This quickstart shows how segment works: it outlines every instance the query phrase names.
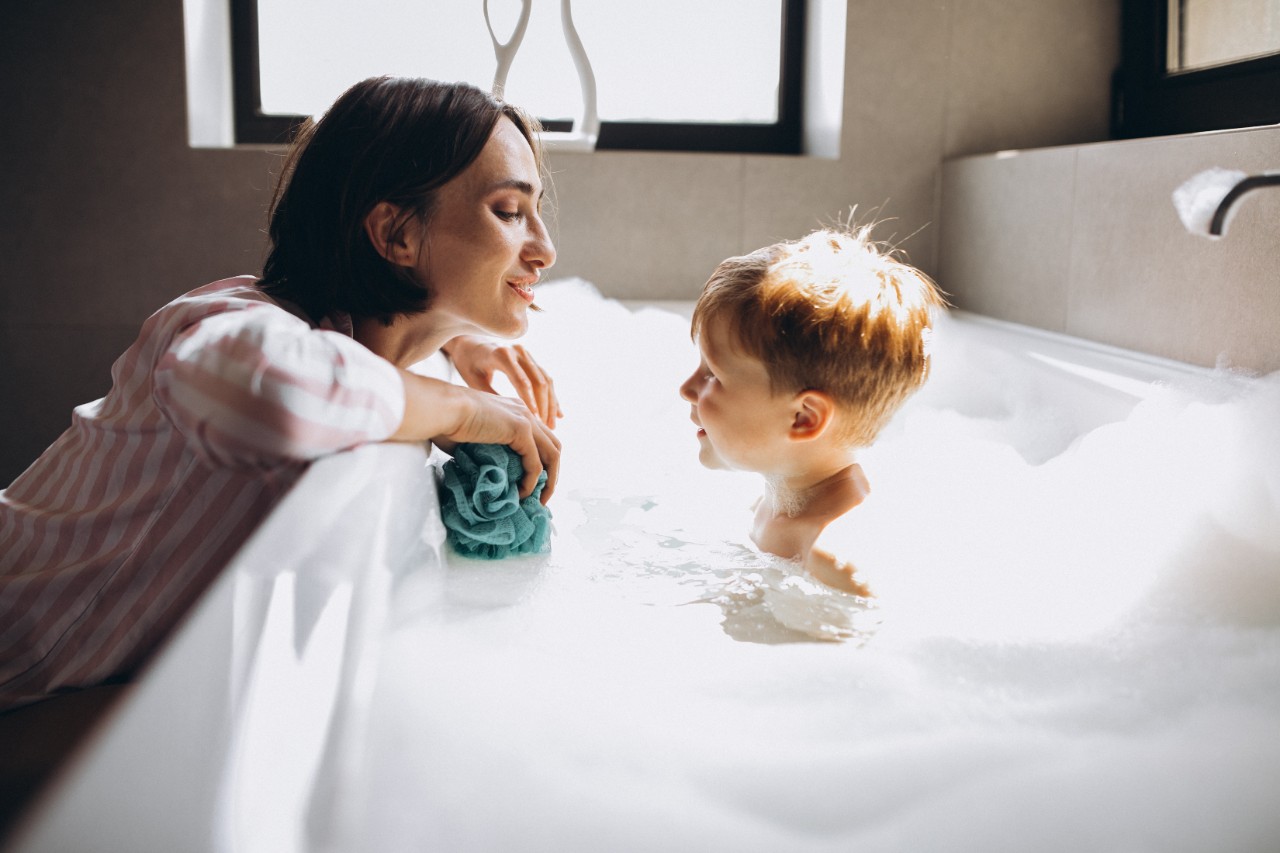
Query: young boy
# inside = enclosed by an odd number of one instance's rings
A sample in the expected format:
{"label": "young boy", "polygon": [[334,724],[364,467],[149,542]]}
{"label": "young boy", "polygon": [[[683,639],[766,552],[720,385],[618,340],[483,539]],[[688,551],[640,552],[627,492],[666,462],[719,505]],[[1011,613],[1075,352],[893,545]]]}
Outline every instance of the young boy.
{"label": "young boy", "polygon": [[681,386],[680,395],[691,404],[703,466],[759,472],[765,479],[765,492],[757,505],[750,537],[761,550],[800,562],[813,577],[835,588],[861,595],[872,594],[851,564],[816,546],[824,528],[866,499],[870,486],[856,458],[858,449],[869,446],[892,416],[928,377],[931,312],[945,303],[931,279],[869,241],[870,225],[851,231],[819,230],[798,241],[783,242],[721,263],[708,281],[694,309],[691,332],[702,352],[699,367]]}

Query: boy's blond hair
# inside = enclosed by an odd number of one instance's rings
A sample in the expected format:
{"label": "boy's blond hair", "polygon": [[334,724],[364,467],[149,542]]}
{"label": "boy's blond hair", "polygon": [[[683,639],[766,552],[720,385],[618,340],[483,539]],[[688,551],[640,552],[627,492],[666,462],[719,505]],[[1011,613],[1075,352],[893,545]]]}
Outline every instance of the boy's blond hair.
{"label": "boy's blond hair", "polygon": [[820,229],[799,240],[779,243],[721,263],[706,284],[693,312],[692,335],[701,336],[709,322],[725,320],[736,349],[765,363],[774,392],[789,393],[815,389],[831,395],[844,414],[838,436],[852,446],[869,446],[889,419],[924,382],[929,372],[928,340],[931,328],[931,310],[946,303],[930,278],[869,240],[870,225],[851,230]]}

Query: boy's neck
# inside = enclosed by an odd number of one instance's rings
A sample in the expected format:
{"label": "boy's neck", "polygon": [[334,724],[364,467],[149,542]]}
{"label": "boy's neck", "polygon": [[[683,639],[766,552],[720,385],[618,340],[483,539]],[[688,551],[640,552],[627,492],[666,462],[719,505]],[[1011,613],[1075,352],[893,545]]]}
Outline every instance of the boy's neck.
{"label": "boy's neck", "polygon": [[760,549],[789,559],[804,559],[817,538],[828,524],[861,503],[869,492],[869,485],[860,465],[847,459],[838,466],[810,471],[798,476],[766,478],[766,491],[757,508],[751,537]]}
{"label": "boy's neck", "polygon": [[836,517],[861,501],[866,492],[866,479],[860,466],[853,459],[841,459],[825,466],[790,475],[766,476],[764,501],[774,516],[795,518],[823,516]]}

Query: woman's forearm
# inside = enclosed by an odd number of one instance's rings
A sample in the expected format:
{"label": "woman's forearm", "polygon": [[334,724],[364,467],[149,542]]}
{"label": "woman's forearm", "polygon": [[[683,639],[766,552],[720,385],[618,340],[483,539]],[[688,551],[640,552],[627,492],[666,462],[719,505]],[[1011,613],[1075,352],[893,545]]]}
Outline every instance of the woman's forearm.
{"label": "woman's forearm", "polygon": [[400,370],[405,389],[405,410],[400,424],[389,439],[396,441],[422,441],[455,434],[467,420],[470,407],[467,397],[467,389],[449,382]]}

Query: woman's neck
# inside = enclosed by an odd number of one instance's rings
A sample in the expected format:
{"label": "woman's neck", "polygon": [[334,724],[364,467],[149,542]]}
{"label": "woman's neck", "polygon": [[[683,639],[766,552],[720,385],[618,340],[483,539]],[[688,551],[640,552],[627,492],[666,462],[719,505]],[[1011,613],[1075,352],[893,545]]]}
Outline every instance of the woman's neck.
{"label": "woman's neck", "polygon": [[425,324],[423,316],[405,317],[398,315],[388,326],[375,318],[362,317],[352,319],[354,339],[398,367],[406,368],[431,356],[457,334],[445,327]]}

